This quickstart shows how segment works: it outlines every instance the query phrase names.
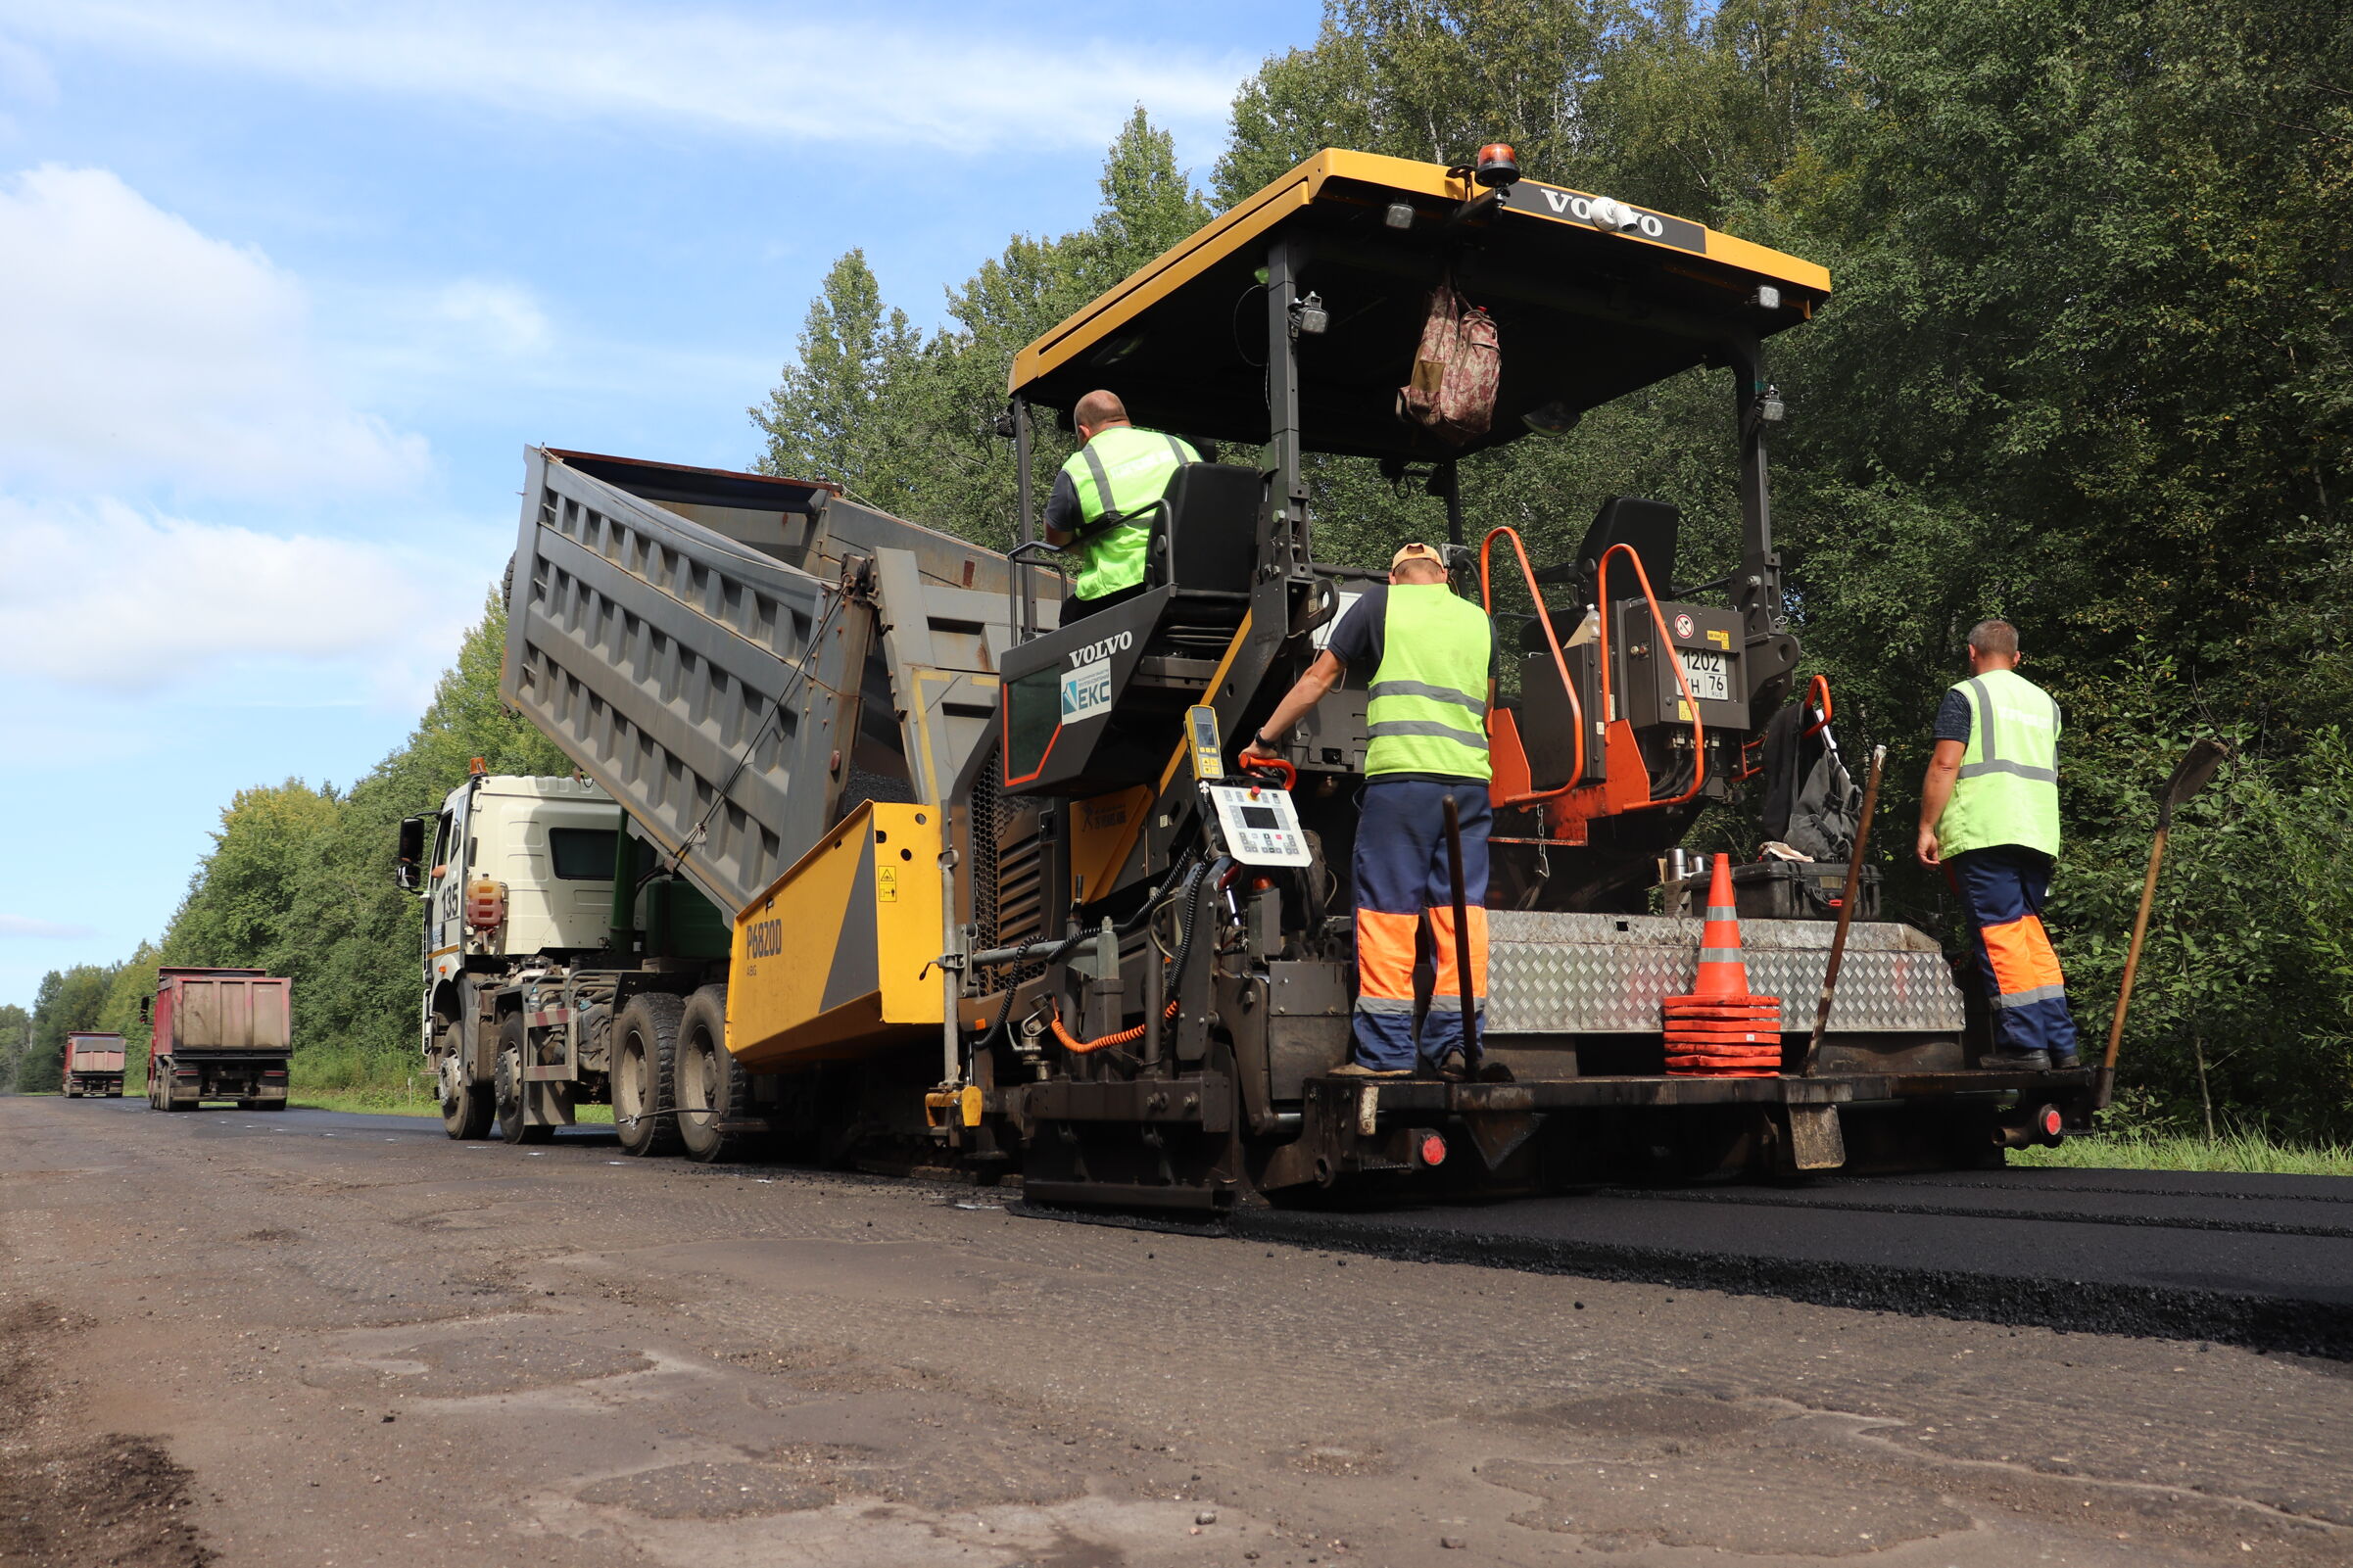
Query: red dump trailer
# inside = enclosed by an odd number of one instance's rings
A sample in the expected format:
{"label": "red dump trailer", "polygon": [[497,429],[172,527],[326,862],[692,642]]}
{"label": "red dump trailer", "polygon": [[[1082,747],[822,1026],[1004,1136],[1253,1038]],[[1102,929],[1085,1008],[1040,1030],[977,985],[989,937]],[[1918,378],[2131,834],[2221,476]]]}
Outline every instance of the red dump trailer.
{"label": "red dump trailer", "polygon": [[63,1092],[69,1097],[102,1096],[119,1098],[123,1092],[125,1042],[119,1033],[88,1031],[68,1031],[64,1052]]}
{"label": "red dump trailer", "polygon": [[159,970],[157,992],[141,1009],[153,1026],[147,1096],[152,1109],[186,1112],[209,1100],[234,1100],[242,1109],[275,1111],[285,1108],[291,1051],[290,980],[251,969],[166,967]]}

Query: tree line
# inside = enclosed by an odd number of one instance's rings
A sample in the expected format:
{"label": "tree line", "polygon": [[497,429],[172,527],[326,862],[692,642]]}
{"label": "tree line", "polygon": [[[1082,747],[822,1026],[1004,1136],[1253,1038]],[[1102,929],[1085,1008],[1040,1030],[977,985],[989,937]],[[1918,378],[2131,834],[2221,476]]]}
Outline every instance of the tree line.
{"label": "tree line", "polygon": [[[2030,674],[2063,703],[2066,845],[2050,917],[2081,1011],[2095,1029],[2114,991],[2161,782],[2195,735],[2230,738],[2237,758],[2176,827],[2159,927],[2143,963],[2122,1077],[2136,1114],[2193,1125],[2210,1116],[2310,1138],[2353,1133],[2353,545],[2344,523],[2353,409],[2353,12],[2278,0],[1330,0],[1315,42],[1269,58],[1236,93],[1225,149],[1198,188],[1141,108],[1109,147],[1093,222],[1065,236],[1017,235],[945,296],[943,325],[919,330],[853,248],[831,268],[773,394],[752,410],[763,470],[836,480],[875,505],[994,545],[1014,528],[1013,448],[992,430],[1015,351],[1220,211],[1327,144],[1452,164],[1490,139],[1513,142],[1528,175],[1679,214],[1828,265],[1836,292],[1814,320],[1768,345],[1790,416],[1775,437],[1776,526],[1806,672],[1832,678],[1847,741],[1889,744],[1890,896],[1897,914],[1953,937],[1950,895],[1901,850],[1939,691],[1956,678],[1965,628],[1991,614],[2023,628]],[[293,784],[240,795],[160,951],[277,952],[295,971],[311,1050],[395,1051],[413,1044],[415,916],[383,879],[392,821],[436,799],[475,739],[433,750],[432,736],[503,732],[504,755],[564,765],[496,710],[494,616],[477,630],[415,738],[345,796]],[[1473,525],[1514,524],[1542,559],[1564,559],[1604,498],[1638,494],[1680,505],[1693,577],[1728,566],[1738,539],[1724,371],[1694,371],[1592,412],[1564,437],[1526,439],[1462,465]],[[1319,555],[1360,565],[1442,527],[1435,502],[1336,458],[1312,471]],[[1703,824],[1704,846],[1753,850],[1754,826],[1732,812]],[[1070,446],[1044,430],[1032,478],[1042,488]],[[252,896],[286,864],[296,903]]]}

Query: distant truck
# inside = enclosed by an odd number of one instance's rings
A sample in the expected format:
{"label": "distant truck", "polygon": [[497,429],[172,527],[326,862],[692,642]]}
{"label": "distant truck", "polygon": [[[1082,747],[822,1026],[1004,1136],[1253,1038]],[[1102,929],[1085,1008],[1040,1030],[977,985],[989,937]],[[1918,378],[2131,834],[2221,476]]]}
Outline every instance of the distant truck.
{"label": "distant truck", "polygon": [[153,1025],[147,1091],[151,1109],[188,1112],[206,1101],[232,1100],[243,1110],[276,1111],[285,1109],[291,1052],[290,980],[254,969],[165,967],[159,970],[156,995],[142,1002],[142,1017]]}
{"label": "distant truck", "polygon": [[123,1092],[125,1042],[120,1034],[90,1031],[69,1031],[65,1044],[63,1089],[67,1097],[120,1097]]}

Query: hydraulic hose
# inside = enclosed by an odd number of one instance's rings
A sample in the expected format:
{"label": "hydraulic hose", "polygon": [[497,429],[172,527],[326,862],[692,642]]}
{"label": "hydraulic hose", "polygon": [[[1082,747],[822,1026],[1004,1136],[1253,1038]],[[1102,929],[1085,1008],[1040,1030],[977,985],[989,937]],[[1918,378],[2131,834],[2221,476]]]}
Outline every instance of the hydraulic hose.
{"label": "hydraulic hose", "polygon": [[[1201,919],[1201,890],[1215,879],[1211,874],[1228,863],[1223,856],[1218,862],[1193,866],[1182,887],[1172,896],[1186,901],[1187,913],[1172,968],[1178,976],[1183,975]],[[1140,1024],[1089,1041],[1077,1038],[1064,1025],[1057,1006],[1047,1013],[1049,1027],[1059,1043],[1072,1054],[1083,1055],[1131,1043],[1145,1035],[1147,1024]],[[1175,1019],[1179,1011],[1179,1001],[1172,998],[1164,1011],[1163,1019]],[[1159,905],[1156,899],[1145,904],[1145,918]]]}

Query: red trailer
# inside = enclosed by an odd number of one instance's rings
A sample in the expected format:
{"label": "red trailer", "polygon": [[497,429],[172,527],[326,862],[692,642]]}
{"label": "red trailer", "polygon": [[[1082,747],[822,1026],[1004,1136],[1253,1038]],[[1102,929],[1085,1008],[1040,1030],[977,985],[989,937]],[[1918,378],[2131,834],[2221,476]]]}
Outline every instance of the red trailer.
{"label": "red trailer", "polygon": [[147,1099],[154,1110],[191,1111],[207,1100],[233,1100],[243,1109],[275,1111],[285,1108],[291,1051],[290,980],[251,969],[166,967],[159,970],[156,995],[141,1010],[152,1024]]}
{"label": "red trailer", "polygon": [[67,1097],[102,1096],[119,1098],[123,1092],[125,1042],[120,1034],[92,1031],[68,1031],[63,1056],[63,1090]]}

